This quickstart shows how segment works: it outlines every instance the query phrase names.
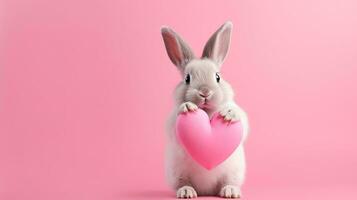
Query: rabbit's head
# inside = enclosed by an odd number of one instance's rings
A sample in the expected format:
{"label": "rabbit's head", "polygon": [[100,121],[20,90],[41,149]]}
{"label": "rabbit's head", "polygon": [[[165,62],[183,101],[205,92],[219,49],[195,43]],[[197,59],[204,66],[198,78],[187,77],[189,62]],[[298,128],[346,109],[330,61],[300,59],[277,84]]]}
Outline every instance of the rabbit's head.
{"label": "rabbit's head", "polygon": [[222,64],[225,58],[229,48],[232,26],[232,22],[226,22],[213,34],[206,44],[201,58],[196,58],[190,48],[176,32],[167,27],[163,27],[161,30],[167,52],[170,59],[178,68],[182,76],[182,80],[175,89],[175,96],[178,104],[188,101],[195,103],[196,105],[205,110],[211,110],[215,109],[225,102],[233,98],[233,92],[230,86],[222,77],[220,70]]}

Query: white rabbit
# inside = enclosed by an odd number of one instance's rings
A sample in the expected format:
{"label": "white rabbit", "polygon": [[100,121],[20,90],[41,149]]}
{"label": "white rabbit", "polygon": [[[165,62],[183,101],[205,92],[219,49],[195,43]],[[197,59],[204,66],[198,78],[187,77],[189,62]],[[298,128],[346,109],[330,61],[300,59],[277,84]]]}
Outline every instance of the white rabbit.
{"label": "white rabbit", "polygon": [[205,169],[198,164],[185,152],[176,139],[175,132],[175,124],[177,115],[183,112],[190,112],[199,108],[203,110],[211,117],[213,113],[218,112],[228,121],[234,121],[241,120],[243,127],[243,143],[248,135],[248,120],[245,112],[233,101],[234,94],[231,87],[221,76],[219,71],[227,53],[229,48],[232,26],[232,22],[225,22],[211,37],[206,44],[201,58],[196,58],[188,45],[171,29],[167,27],[162,27],[161,31],[167,52],[170,59],[177,67],[181,74],[183,79],[178,85],[175,90],[175,108],[170,117],[167,123],[167,132],[166,167],[166,176],[170,185],[177,191],[177,198],[193,198],[199,195],[217,195],[227,198],[238,198],[242,195],[240,190],[244,180],[246,166],[243,145],[242,143],[229,158],[215,168],[210,170]]}

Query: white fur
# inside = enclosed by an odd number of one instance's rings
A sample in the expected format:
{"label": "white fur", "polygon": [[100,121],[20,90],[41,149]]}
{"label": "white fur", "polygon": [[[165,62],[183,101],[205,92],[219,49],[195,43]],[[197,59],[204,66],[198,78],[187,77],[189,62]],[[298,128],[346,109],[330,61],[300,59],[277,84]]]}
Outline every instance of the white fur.
{"label": "white fur", "polygon": [[[168,137],[166,153],[166,176],[170,185],[175,189],[178,190],[187,184],[191,185],[199,195],[217,195],[224,186],[231,185],[238,187],[235,191],[239,191],[244,180],[245,170],[245,161],[243,144],[224,162],[212,170],[207,170],[196,163],[184,150],[178,143],[175,136],[175,124],[177,115],[181,112],[186,112],[196,110],[197,106],[191,102],[179,102],[180,96],[176,97],[177,102],[175,110],[171,115],[168,121],[167,129]],[[223,91],[223,96],[227,97],[221,105],[217,105],[214,110],[210,111],[210,115],[216,112],[219,112],[229,120],[232,119],[239,120],[243,123],[244,131],[244,141],[248,133],[248,122],[247,117],[243,110],[238,107],[234,102],[232,92],[229,87],[223,87],[228,91]],[[197,60],[190,63],[197,70],[202,69],[207,70],[207,61]],[[233,112],[228,112],[229,110],[233,110]],[[235,195],[233,196],[241,196],[239,194]]]}
{"label": "white fur", "polygon": [[[215,62],[215,58],[192,59],[193,55],[181,38],[176,39],[177,43],[171,41],[179,36],[171,30],[166,27],[163,34],[173,34],[169,36],[170,42],[165,43],[169,56],[173,58],[176,63],[183,63],[182,60],[190,58],[186,65],[177,65],[184,78],[188,73],[191,77],[191,81],[188,85],[184,80],[177,85],[175,92],[175,107],[168,120],[167,125],[167,140],[165,166],[168,183],[177,191],[177,197],[182,198],[192,198],[198,195],[217,195],[228,198],[237,198],[241,196],[240,189],[244,180],[246,167],[244,149],[243,145],[248,133],[248,120],[245,113],[234,101],[234,93],[230,86],[223,78],[218,82],[216,78],[216,73],[219,73],[221,63]],[[203,109],[210,116],[217,112],[221,114],[225,120],[232,121],[241,120],[243,127],[243,141],[241,144],[229,158],[215,168],[210,170],[205,169],[194,161],[179,144],[176,139],[175,130],[175,124],[177,116],[182,112],[190,112],[199,108]],[[224,29],[231,28],[231,24],[225,24],[215,33],[214,37],[221,37],[222,42],[227,42],[227,38],[223,41],[222,37],[231,37]],[[224,58],[227,50],[221,50],[214,44],[210,44],[208,48],[212,48],[217,52],[208,55],[214,55],[219,57],[222,62]],[[198,94],[203,87],[211,91],[213,94],[205,99]],[[185,50],[185,54],[180,54],[180,48]],[[220,48],[229,44],[221,43]],[[210,49],[206,49],[206,52],[210,52]],[[224,31],[224,35],[219,34]],[[205,104],[206,100],[209,103]],[[219,39],[210,41],[216,41]]]}

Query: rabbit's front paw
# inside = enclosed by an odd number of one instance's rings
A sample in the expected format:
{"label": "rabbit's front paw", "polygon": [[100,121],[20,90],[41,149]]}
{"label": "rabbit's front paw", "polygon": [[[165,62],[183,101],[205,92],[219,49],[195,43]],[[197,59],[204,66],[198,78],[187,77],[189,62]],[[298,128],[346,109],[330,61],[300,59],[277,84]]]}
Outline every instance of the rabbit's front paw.
{"label": "rabbit's front paw", "polygon": [[231,185],[227,185],[223,187],[220,192],[219,195],[220,196],[224,198],[240,198],[241,196],[240,189],[238,187]]}
{"label": "rabbit's front paw", "polygon": [[196,198],[197,196],[197,194],[194,188],[190,186],[184,186],[180,188],[177,191],[177,198]]}
{"label": "rabbit's front paw", "polygon": [[189,111],[194,111],[198,109],[197,105],[193,104],[195,103],[189,102],[184,102],[186,103],[182,103],[179,107],[178,112],[178,114],[183,113],[185,113]]}
{"label": "rabbit's front paw", "polygon": [[239,112],[238,108],[234,107],[226,106],[228,107],[225,107],[219,112],[222,117],[223,117],[225,121],[233,122],[241,120],[240,119]]}

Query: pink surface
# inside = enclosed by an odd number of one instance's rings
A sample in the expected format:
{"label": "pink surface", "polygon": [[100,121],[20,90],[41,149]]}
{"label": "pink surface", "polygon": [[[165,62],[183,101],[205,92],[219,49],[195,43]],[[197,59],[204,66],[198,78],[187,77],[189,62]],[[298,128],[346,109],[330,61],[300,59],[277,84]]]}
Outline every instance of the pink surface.
{"label": "pink surface", "polygon": [[239,121],[235,122],[230,122],[224,121],[223,117],[216,113],[215,113],[210,120],[208,116],[203,110],[199,109],[193,112],[181,113],[176,120],[176,135],[179,142],[191,157],[203,167],[209,170],[212,169],[227,159],[241,143],[243,129],[241,124]]}
{"label": "pink surface", "polygon": [[223,68],[222,76],[230,82],[236,91],[238,103],[249,113],[251,129],[246,148],[248,168],[246,183],[243,189],[244,199],[356,199],[357,177],[357,130],[356,126],[357,106],[357,2],[353,0],[280,0],[174,1],[123,1],[111,0],[91,1],[67,0],[59,1],[37,0],[0,0],[0,199],[5,200],[25,199],[29,200],[120,199],[171,199],[174,195],[165,184],[163,171],[164,137],[164,122],[173,105],[171,95],[176,83],[181,80],[178,73],[167,57],[160,33],[160,26],[164,24],[171,26],[186,39],[199,56],[209,36],[226,20],[231,20],[234,25],[231,48]]}

